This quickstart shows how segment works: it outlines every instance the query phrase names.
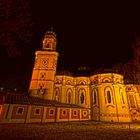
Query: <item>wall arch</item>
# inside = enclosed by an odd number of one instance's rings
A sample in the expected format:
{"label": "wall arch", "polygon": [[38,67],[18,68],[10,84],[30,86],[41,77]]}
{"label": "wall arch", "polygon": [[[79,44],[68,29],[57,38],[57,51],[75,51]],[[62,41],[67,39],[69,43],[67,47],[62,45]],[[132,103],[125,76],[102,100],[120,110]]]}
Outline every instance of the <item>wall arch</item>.
{"label": "wall arch", "polygon": [[93,105],[94,105],[98,103],[98,91],[95,87],[92,91],[92,101]]}
{"label": "wall arch", "polygon": [[59,101],[60,101],[60,88],[56,87],[54,93],[54,100]]}
{"label": "wall arch", "polygon": [[84,88],[80,88],[78,92],[78,100],[79,102],[77,103],[82,104],[86,104],[87,103],[86,99],[87,101],[86,96],[86,90]]}
{"label": "wall arch", "polygon": [[72,98],[73,100],[72,95],[73,93],[71,88],[68,88],[66,92],[66,103],[71,104],[72,102]]}
{"label": "wall arch", "polygon": [[111,79],[107,77],[106,77],[101,81],[104,83],[110,83],[111,81]]}

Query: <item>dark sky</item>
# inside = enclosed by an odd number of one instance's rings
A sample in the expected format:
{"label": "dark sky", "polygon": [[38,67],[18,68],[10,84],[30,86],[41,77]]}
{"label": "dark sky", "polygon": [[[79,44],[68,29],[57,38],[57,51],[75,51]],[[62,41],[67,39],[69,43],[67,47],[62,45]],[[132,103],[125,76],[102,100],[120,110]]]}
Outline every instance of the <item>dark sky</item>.
{"label": "dark sky", "polygon": [[57,47],[60,54],[59,60],[61,65],[64,65],[64,67],[70,69],[74,67],[77,67],[81,65],[86,65],[91,67],[94,69],[103,65],[107,66],[111,66],[116,63],[123,62],[127,61],[131,56],[131,45],[134,33],[140,29],[139,23],[138,19],[140,11],[136,6],[137,5],[133,3],[111,2],[94,2],[90,0],[77,2],[73,1],[57,2],[51,1],[53,2],[49,2],[45,1],[34,1],[33,8],[34,17],[39,28],[38,30],[42,36],[48,28],[52,26],[56,32],[58,36],[58,45]]}
{"label": "dark sky", "polygon": [[[7,76],[17,77],[18,81],[24,83],[24,85],[29,83],[31,77],[34,59],[35,55],[34,56],[35,51],[41,49],[42,42],[45,32],[52,27],[57,35],[58,42],[57,46],[57,50],[59,53],[58,69],[63,68],[74,72],[76,68],[80,66],[89,66],[94,70],[102,66],[111,67],[117,63],[127,62],[128,60],[132,58],[132,51],[131,47],[135,32],[140,32],[140,10],[139,5],[135,3],[112,1],[104,1],[82,0],[67,0],[63,1],[59,0],[53,1],[54,0],[47,1],[49,0],[31,0],[30,10],[31,12],[34,25],[34,39],[30,48],[30,51],[26,50],[21,56],[20,58],[16,58],[11,61],[7,61],[9,66],[5,66],[4,61],[1,61],[5,68],[2,72],[2,76],[9,77]],[[10,67],[10,71],[4,70]]]}

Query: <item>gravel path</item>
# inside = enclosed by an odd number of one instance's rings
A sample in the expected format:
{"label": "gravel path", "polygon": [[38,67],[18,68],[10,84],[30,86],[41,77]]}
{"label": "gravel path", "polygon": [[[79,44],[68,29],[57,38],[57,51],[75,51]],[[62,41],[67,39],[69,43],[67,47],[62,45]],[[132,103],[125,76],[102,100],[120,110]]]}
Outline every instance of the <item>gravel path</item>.
{"label": "gravel path", "polygon": [[0,140],[140,140],[140,124],[123,124],[113,123],[115,124],[107,123],[100,123],[94,122],[90,121],[92,122],[74,122],[60,123],[56,123],[36,124],[0,124]]}

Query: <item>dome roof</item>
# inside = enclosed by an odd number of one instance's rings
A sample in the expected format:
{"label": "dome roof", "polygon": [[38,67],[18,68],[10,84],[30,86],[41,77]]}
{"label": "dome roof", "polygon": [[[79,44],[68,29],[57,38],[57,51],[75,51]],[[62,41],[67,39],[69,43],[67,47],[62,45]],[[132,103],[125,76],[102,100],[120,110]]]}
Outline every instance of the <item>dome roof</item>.
{"label": "dome roof", "polygon": [[78,67],[75,73],[75,76],[89,76],[91,72],[91,71],[90,67],[86,66],[81,66],[79,67]]}
{"label": "dome roof", "polygon": [[67,70],[60,70],[58,71],[57,71],[56,75],[60,75],[73,76],[73,73]]}

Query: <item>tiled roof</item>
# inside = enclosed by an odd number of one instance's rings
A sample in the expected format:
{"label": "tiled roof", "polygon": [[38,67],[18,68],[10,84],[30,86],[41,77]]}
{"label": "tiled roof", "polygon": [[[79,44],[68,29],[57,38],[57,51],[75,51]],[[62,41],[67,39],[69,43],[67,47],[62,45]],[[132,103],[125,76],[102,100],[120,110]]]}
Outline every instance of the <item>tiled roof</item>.
{"label": "tiled roof", "polygon": [[21,94],[11,93],[6,94],[8,95],[0,96],[0,103],[5,104],[3,103],[12,104],[16,104],[31,105],[36,105],[45,106],[49,106],[62,107],[60,106],[64,107],[68,107],[69,109],[69,107],[78,108],[82,108],[77,105],[73,104],[71,104],[61,103],[54,100],[48,100],[35,97],[29,96],[26,94]]}

